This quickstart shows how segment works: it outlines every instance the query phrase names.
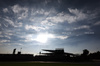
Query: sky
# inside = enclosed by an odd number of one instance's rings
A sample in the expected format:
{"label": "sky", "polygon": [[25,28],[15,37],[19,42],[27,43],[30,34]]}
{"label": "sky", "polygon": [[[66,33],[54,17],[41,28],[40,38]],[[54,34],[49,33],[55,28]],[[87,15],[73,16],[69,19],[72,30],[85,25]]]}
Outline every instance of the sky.
{"label": "sky", "polygon": [[100,51],[100,10],[100,0],[0,0],[0,53],[12,53],[14,48],[16,48],[16,53],[21,50],[22,53],[28,54],[38,54],[43,49],[47,49],[64,48],[65,52],[76,53],[83,53],[81,52],[85,49],[87,49],[91,52],[93,52]]}

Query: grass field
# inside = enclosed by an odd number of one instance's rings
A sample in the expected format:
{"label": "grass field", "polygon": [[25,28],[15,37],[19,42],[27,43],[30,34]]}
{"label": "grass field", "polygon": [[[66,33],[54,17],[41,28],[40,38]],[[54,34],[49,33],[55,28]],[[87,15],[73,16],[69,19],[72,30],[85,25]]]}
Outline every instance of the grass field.
{"label": "grass field", "polygon": [[32,62],[0,62],[0,66],[100,66],[98,64],[88,63],[44,63]]}

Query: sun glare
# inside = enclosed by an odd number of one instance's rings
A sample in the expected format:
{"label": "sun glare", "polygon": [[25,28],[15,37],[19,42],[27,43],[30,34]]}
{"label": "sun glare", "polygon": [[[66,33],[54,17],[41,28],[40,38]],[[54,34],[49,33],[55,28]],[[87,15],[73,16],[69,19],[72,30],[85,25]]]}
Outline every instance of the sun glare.
{"label": "sun glare", "polygon": [[48,38],[52,38],[55,37],[51,34],[46,34],[48,33],[44,34],[46,33],[42,34],[39,34],[35,40],[41,43],[46,43],[48,39]]}

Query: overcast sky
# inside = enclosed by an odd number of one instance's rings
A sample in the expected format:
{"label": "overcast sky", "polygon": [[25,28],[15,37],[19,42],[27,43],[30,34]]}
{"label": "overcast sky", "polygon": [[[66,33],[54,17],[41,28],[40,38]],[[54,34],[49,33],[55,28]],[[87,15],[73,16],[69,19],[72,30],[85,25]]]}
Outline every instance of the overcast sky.
{"label": "overcast sky", "polygon": [[40,49],[51,49],[60,48],[64,48],[66,52],[75,53],[82,53],[83,48],[84,49],[88,49],[90,52],[99,51],[100,51],[100,0],[0,0],[0,53],[12,53],[13,49],[16,48],[18,52],[22,47],[22,53],[29,53],[36,54],[42,50]]}

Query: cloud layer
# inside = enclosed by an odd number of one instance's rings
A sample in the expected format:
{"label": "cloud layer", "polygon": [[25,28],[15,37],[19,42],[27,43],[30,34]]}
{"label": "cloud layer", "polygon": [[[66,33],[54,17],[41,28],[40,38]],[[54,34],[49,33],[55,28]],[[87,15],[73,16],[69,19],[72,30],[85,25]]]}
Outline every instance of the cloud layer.
{"label": "cloud layer", "polygon": [[[9,46],[14,47],[19,46],[23,46],[23,47],[28,45],[29,46],[33,45],[36,46],[41,45],[39,42],[34,40],[40,33],[46,33],[54,35],[55,37],[49,39],[47,45],[50,45],[50,47],[60,47],[62,45],[61,47],[67,46],[70,46],[75,47],[75,45],[77,45],[81,47],[87,43],[90,45],[92,45],[88,43],[95,42],[95,39],[98,43],[100,38],[99,34],[100,32],[99,30],[100,20],[99,21],[100,15],[99,17],[100,11],[99,13],[100,7],[98,7],[98,6],[100,2],[97,0],[97,2],[93,0],[90,2],[81,0],[83,1],[76,0],[76,2],[68,0],[31,0],[30,1],[26,0],[22,0],[14,1],[10,0],[6,1],[5,0],[1,0],[0,9],[0,46]],[[91,40],[88,42],[86,41]],[[80,44],[80,45],[77,44],[81,43]],[[93,44],[92,44],[93,46],[95,45]],[[97,42],[96,44],[98,44]]]}

